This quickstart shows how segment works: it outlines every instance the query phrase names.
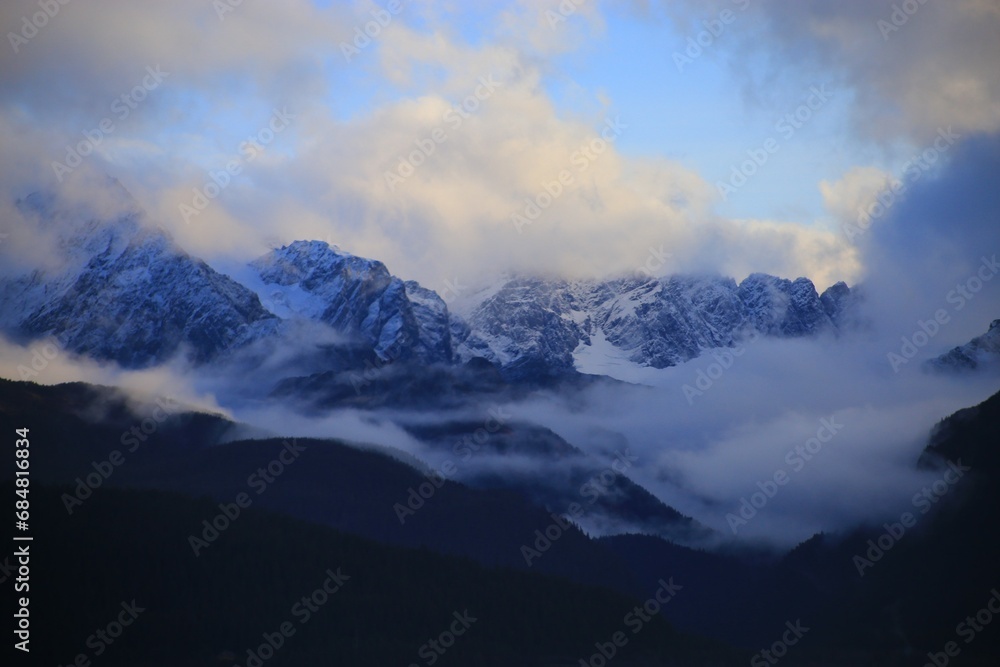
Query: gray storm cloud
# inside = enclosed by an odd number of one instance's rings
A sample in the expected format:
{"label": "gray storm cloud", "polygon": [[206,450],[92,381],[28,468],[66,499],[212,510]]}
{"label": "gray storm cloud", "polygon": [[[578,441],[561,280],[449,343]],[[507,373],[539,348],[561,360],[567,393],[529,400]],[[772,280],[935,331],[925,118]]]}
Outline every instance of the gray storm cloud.
{"label": "gray storm cloud", "polygon": [[995,38],[1000,24],[1000,5],[994,0],[958,0],[946,3],[915,0],[774,0],[762,3],[749,0],[715,0],[692,2],[634,2],[624,6],[641,15],[669,20],[682,35],[705,29],[705,22],[717,20],[724,10],[733,14],[723,33],[709,45],[708,56],[724,60],[743,81],[747,99],[765,105],[784,89],[774,84],[801,76],[807,83],[819,72],[854,91],[854,123],[857,136],[889,145],[901,138],[921,143],[933,138],[939,128],[950,125],[962,133],[994,132],[1000,129],[1000,72],[995,65],[1000,59],[1000,42]]}

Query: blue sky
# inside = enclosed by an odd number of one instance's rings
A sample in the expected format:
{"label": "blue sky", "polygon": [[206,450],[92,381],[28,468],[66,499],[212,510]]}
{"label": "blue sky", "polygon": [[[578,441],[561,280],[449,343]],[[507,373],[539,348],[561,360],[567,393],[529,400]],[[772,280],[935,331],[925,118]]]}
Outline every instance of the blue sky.
{"label": "blue sky", "polygon": [[[829,84],[830,77],[795,90],[773,91],[775,99],[765,102],[746,98],[743,81],[727,66],[726,33],[721,34],[701,55],[679,69],[674,54],[684,54],[688,38],[701,32],[700,24],[680,25],[668,19],[651,21],[630,13],[610,13],[603,18],[603,28],[589,33],[574,50],[554,56],[545,66],[544,90],[564,117],[587,117],[599,113],[620,115],[630,128],[616,147],[624,154],[637,157],[666,157],[683,162],[712,182],[729,179],[732,167],[746,159],[745,151],[758,148],[768,137],[778,137],[775,124],[808,96],[810,85]],[[823,220],[825,213],[817,182],[837,177],[862,158],[889,167],[888,161],[847,140],[852,90],[834,87],[834,99],[815,114],[790,141],[782,141],[782,150],[739,195],[719,205],[719,213],[729,216],[810,222]],[[406,92],[386,84],[363,65],[338,73],[331,102],[339,119],[347,121],[370,112],[379,105],[404,97]],[[490,13],[470,11],[449,27],[456,37],[472,46],[481,46],[488,37],[482,30]],[[584,24],[586,18],[571,14],[566,21]],[[430,31],[438,28],[424,24],[419,27]]]}
{"label": "blue sky", "polygon": [[[745,98],[740,80],[721,62],[727,53],[724,32],[702,55],[679,69],[673,59],[675,53],[684,54],[690,33],[668,21],[661,23],[645,22],[631,15],[609,17],[605,34],[578,53],[559,58],[560,81],[555,79],[549,89],[562,111],[571,114],[580,97],[599,93],[611,99],[614,110],[623,111],[632,128],[618,147],[627,154],[646,157],[667,156],[695,169],[711,182],[729,179],[732,166],[746,159],[745,151],[758,148],[768,137],[777,136],[775,125],[784,114],[798,107],[798,98],[784,107],[777,104],[757,104]],[[838,98],[817,112],[813,120],[796,133],[793,141],[783,142],[782,150],[739,195],[720,206],[719,211],[728,216],[788,219],[807,222],[823,217],[822,203],[816,184],[843,171],[851,162],[837,150],[844,137],[849,91],[840,90]],[[805,99],[809,88],[803,88],[801,97]]]}
{"label": "blue sky", "polygon": [[[35,3],[17,0],[0,9],[10,48],[0,51],[3,134],[11,155],[21,157],[4,184],[14,198],[39,187],[67,187],[55,167],[109,112],[109,104],[140,84],[149,66],[171,73],[90,154],[69,181],[93,170],[120,178],[154,220],[196,255],[242,262],[275,242],[316,237],[385,261],[395,273],[436,286],[459,277],[471,283],[502,271],[553,272],[573,277],[632,272],[660,245],[673,256],[662,271],[698,271],[742,277],[753,271],[813,278],[819,288],[841,279],[856,283],[872,270],[864,244],[844,232],[918,151],[931,146],[940,128],[964,135],[995,132],[1000,124],[1000,50],[994,37],[1000,11],[993,0],[926,3],[890,33],[879,26],[893,12],[891,0],[735,2],[731,0],[602,2],[598,0],[410,1],[386,22],[385,3],[293,0],[281,4],[244,2],[222,14],[201,0],[121,5],[110,0],[67,5],[30,39],[10,41]],[[283,108],[294,119],[195,216],[182,213],[210,189],[213,177]],[[580,158],[578,148],[598,144],[606,120],[618,118],[623,127],[596,157]],[[487,79],[498,82],[458,121],[453,110]],[[755,173],[723,197],[718,186],[745,164]],[[675,59],[697,38],[708,45],[680,68]],[[792,132],[777,123],[798,109],[810,117]],[[373,35],[347,58],[342,50],[366,27]],[[562,175],[568,183],[550,203],[543,189]],[[801,106],[817,87],[831,94],[811,109]],[[709,36],[705,22],[728,17],[720,35]],[[767,157],[759,167],[746,161],[754,154]],[[539,207],[529,226],[517,221]],[[945,150],[935,170],[951,158]]]}

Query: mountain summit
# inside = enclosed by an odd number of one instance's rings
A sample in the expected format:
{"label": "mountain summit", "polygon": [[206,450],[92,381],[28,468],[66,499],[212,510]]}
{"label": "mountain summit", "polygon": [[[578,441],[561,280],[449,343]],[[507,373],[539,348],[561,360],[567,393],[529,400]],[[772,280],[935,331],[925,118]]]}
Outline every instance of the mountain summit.
{"label": "mountain summit", "polygon": [[106,220],[68,209],[52,197],[36,194],[17,202],[23,215],[36,221],[40,230],[57,238],[57,267],[35,268],[5,278],[0,285],[0,325],[6,333],[20,340],[55,336],[65,349],[100,360],[112,360],[126,367],[150,367],[182,353],[195,363],[211,360],[222,351],[272,332],[279,319],[265,309],[253,292],[183,251],[164,231],[143,225],[144,214],[135,206]]}
{"label": "mountain summit", "polygon": [[383,263],[342,252],[322,241],[297,241],[272,251],[249,264],[271,291],[271,297],[294,314],[323,322],[338,331],[363,338],[383,360],[413,360],[425,363],[449,363],[452,359],[448,309],[443,300],[434,292],[413,281],[404,281],[391,275]]}
{"label": "mountain summit", "polygon": [[812,282],[803,277],[792,281],[758,273],[737,284],[733,279],[713,276],[676,275],[663,278],[626,278],[603,281],[562,282],[527,278],[511,279],[467,312],[468,335],[458,342],[460,357],[483,356],[514,377],[541,372],[556,373],[586,370],[594,357],[612,358],[640,366],[663,368],[689,361],[709,349],[732,346],[755,334],[776,337],[799,337],[837,331],[853,301],[850,288],[840,282],[819,296]]}

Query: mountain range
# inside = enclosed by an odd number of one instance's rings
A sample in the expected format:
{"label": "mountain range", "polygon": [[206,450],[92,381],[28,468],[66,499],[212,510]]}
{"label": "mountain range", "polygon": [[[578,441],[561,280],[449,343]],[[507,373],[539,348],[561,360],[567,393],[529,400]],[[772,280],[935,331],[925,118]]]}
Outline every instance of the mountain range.
{"label": "mountain range", "polygon": [[505,380],[536,382],[580,373],[602,374],[600,359],[612,359],[639,367],[666,368],[695,358],[707,350],[734,346],[753,335],[783,338],[835,334],[852,320],[859,297],[845,283],[837,283],[820,294],[806,277],[790,280],[757,273],[739,282],[724,277],[685,275],[658,277],[639,276],[572,282],[538,277],[510,276],[486,289],[462,297],[460,307],[453,310],[435,291],[392,275],[381,261],[354,256],[322,241],[298,241],[274,249],[248,264],[242,283],[219,272],[179,247],[165,232],[145,224],[145,215],[120,185],[113,186],[127,213],[108,219],[80,216],[51,195],[37,193],[17,202],[23,214],[58,236],[59,269],[34,268],[8,277],[0,285],[0,329],[18,341],[54,335],[68,351],[132,368],[150,367],[179,356],[192,364],[214,363],[269,340],[291,341],[294,328],[304,322],[319,324],[338,340],[339,363],[311,365],[314,373],[399,362],[454,367],[480,358],[495,367]]}

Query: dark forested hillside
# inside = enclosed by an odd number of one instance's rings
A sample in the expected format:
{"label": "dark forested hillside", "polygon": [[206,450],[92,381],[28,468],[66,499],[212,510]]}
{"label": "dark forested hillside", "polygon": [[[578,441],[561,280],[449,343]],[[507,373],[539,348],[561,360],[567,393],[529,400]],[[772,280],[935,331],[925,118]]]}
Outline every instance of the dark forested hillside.
{"label": "dark forested hillside", "polygon": [[[220,417],[187,411],[176,404],[161,422],[146,415],[149,406],[140,407],[112,389],[73,384],[50,387],[0,380],[0,425],[11,431],[17,426],[32,425],[34,480],[51,484],[70,484],[76,489],[89,476],[98,483],[97,494],[104,487],[134,487],[176,491],[192,497],[206,496],[220,502],[232,502],[239,493],[247,493],[253,505],[396,545],[431,548],[439,552],[472,558],[479,562],[558,574],[579,582],[605,585],[631,592],[641,591],[640,585],[616,557],[570,524],[549,551],[528,565],[520,547],[534,544],[536,530],[544,531],[554,520],[550,513],[511,491],[473,489],[450,481],[431,488],[425,475],[385,453],[358,449],[333,440],[287,439],[242,440],[218,444],[223,435],[237,432],[238,426]],[[86,486],[63,500],[69,510],[77,511],[89,502]],[[257,473],[283,457],[277,476]],[[121,465],[105,465],[115,450],[122,455]],[[422,487],[430,496],[411,498],[411,491]],[[139,425],[150,420],[156,427],[147,435]],[[111,472],[95,478],[95,464]],[[11,476],[5,469],[0,479]]]}
{"label": "dark forested hillside", "polygon": [[[745,664],[749,657],[689,637],[701,636],[752,651],[765,649],[798,621],[810,629],[783,664],[917,665],[949,647],[959,650],[962,665],[990,665],[1000,650],[1000,633],[982,615],[1000,585],[1000,490],[996,452],[1000,433],[1000,394],[939,423],[919,464],[946,482],[947,492],[913,499],[913,526],[901,518],[841,535],[818,535],[781,557],[742,549],[714,552],[693,550],[651,536],[629,535],[593,540],[569,524],[528,566],[521,549],[555,521],[552,515],[514,491],[473,489],[446,481],[414,512],[400,515],[396,506],[428,479],[398,457],[329,440],[273,439],[224,441],[242,428],[222,417],[190,412],[176,404],[160,411],[110,389],[77,384],[48,387],[0,380],[0,428],[31,428],[33,595],[39,654],[54,664],[69,664],[80,651],[107,664],[156,665],[245,664],[246,652],[289,619],[296,632],[268,664],[306,664],[336,656],[337,664],[434,664],[439,659],[419,650],[467,609],[479,620],[440,664],[580,664],[621,630],[629,641],[614,650],[616,664]],[[352,579],[299,631],[293,604],[322,584],[339,567]],[[112,621],[133,598],[147,610],[113,647],[89,636]],[[639,623],[628,613],[669,581],[680,587],[655,619]],[[9,471],[3,471],[4,494],[13,496]]]}
{"label": "dark forested hillside", "polygon": [[[594,642],[607,640],[620,630],[628,633],[629,643],[618,651],[618,665],[736,663],[734,652],[676,634],[661,617],[651,617],[635,635],[622,620],[640,601],[603,589],[576,585],[561,579],[482,566],[432,553],[385,546],[323,527],[247,508],[209,548],[196,557],[187,542],[190,529],[217,512],[217,503],[164,492],[104,490],[72,517],[65,512],[60,497],[70,487],[46,487],[33,490],[35,538],[32,548],[31,611],[36,630],[31,646],[35,664],[71,664],[79,653],[100,665],[247,665],[247,650],[255,651],[286,624],[286,637],[266,665],[336,664],[341,665],[537,665],[572,664],[595,651]],[[91,636],[117,619],[134,602],[138,612],[118,638]],[[441,640],[450,647],[443,653],[427,643],[454,629],[455,637]],[[2,484],[4,497],[12,495],[12,485]]]}
{"label": "dark forested hillside", "polygon": [[[938,424],[920,461],[937,480],[915,494],[910,509],[914,525],[903,525],[902,516],[843,535],[817,535],[779,560],[752,559],[743,554],[714,554],[693,551],[652,537],[620,536],[602,540],[640,575],[661,571],[667,562],[678,580],[688,581],[701,595],[681,599],[665,613],[679,628],[724,639],[749,647],[757,646],[769,627],[780,627],[785,618],[809,619],[811,629],[805,650],[883,657],[890,664],[925,664],[929,653],[939,653],[952,641],[960,650],[958,665],[993,665],[1000,652],[1000,624],[982,624],[1000,605],[1000,479],[997,462],[1000,455],[1000,393],[980,405],[957,413]],[[959,466],[971,468],[958,477]]]}

